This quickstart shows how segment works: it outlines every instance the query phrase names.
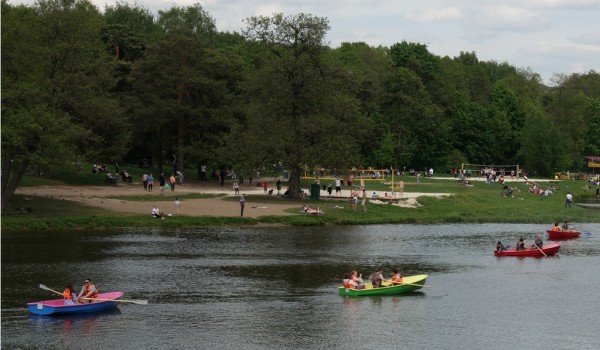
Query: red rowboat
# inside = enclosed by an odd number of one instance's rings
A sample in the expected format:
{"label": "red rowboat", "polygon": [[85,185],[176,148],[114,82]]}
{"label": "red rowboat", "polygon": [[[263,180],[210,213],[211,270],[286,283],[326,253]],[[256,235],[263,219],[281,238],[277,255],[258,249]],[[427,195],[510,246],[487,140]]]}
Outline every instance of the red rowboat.
{"label": "red rowboat", "polygon": [[511,256],[534,257],[541,257],[558,254],[560,248],[560,244],[544,244],[541,249],[541,250],[534,247],[527,247],[526,250],[517,251],[514,247],[507,249],[503,251],[494,251],[494,256]]}
{"label": "red rowboat", "polygon": [[560,240],[571,239],[576,238],[580,236],[582,232],[580,231],[569,230],[565,231],[561,231],[547,230],[548,238],[552,240]]}

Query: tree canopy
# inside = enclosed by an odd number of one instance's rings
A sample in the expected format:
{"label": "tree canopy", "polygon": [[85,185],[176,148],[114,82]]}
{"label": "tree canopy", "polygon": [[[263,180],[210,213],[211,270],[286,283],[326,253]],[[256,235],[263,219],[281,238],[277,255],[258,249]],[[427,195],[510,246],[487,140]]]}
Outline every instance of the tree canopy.
{"label": "tree canopy", "polygon": [[600,73],[592,71],[581,74],[556,74],[552,86],[543,85],[537,73],[502,62],[479,60],[475,52],[462,52],[456,57],[441,57],[429,51],[426,44],[409,42],[400,37],[391,47],[373,47],[361,42],[346,42],[333,49],[325,40],[330,27],[328,19],[307,13],[247,17],[242,32],[219,32],[217,23],[201,5],[173,6],[155,14],[136,4],[118,3],[100,10],[87,0],[41,0],[32,5],[12,5],[2,0],[2,204],[4,208],[26,172],[48,172],[76,161],[111,162],[137,162],[150,156],[162,171],[162,163],[175,154],[177,170],[193,168],[202,163],[247,174],[256,169],[288,170],[290,196],[298,195],[301,175],[316,168],[343,174],[354,168],[439,168],[441,173],[462,163],[515,164],[538,175],[550,175],[557,171],[581,171],[587,168],[583,156],[600,155]]}

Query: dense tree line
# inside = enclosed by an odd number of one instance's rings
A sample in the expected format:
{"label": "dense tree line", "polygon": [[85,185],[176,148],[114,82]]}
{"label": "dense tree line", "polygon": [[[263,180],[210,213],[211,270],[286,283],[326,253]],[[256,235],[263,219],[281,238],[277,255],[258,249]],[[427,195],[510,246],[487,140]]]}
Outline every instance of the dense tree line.
{"label": "dense tree line", "polygon": [[474,52],[463,52],[457,57],[440,57],[428,51],[426,45],[401,41],[389,47],[372,47],[362,42],[344,43],[338,48],[327,47],[325,37],[330,28],[328,19],[308,14],[247,17],[242,33],[220,32],[213,18],[199,4],[160,11],[156,15],[136,4],[118,3],[101,11],[87,0],[40,0],[33,6],[12,5],[2,0],[2,208],[6,205],[23,175],[34,168],[48,170],[76,160],[100,162],[138,161],[151,157],[162,171],[162,161],[175,155],[177,169],[197,167],[200,163],[231,167],[247,175],[256,167],[287,169],[290,174],[290,194],[297,193],[300,177],[307,168],[347,169],[351,167],[432,167],[445,171],[463,162],[485,164],[515,164],[543,176],[562,170],[584,170],[584,155],[600,155],[600,73],[591,71],[584,74],[556,75],[552,86],[543,85],[539,74],[504,63],[479,60]]}

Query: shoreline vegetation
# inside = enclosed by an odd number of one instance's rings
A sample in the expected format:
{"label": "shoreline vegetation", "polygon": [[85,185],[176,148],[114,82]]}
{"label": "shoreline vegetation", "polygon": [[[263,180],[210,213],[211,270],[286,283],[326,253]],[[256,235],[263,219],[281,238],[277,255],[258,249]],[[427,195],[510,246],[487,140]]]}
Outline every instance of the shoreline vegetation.
{"label": "shoreline vegetation", "polygon": [[[587,190],[585,180],[552,181],[547,179],[535,180],[545,189],[551,182],[556,188],[555,194],[545,196],[527,192],[531,183],[507,181],[506,185],[516,188],[511,198],[501,194],[503,185],[498,183],[487,184],[483,181],[473,181],[473,186],[464,186],[453,178],[422,178],[418,185],[414,177],[405,176],[395,179],[405,181],[405,197],[415,193],[424,194],[411,200],[417,205],[407,205],[409,200],[373,200],[369,197],[374,190],[380,195],[392,193],[388,181],[368,182],[367,187],[368,194],[367,210],[363,211],[359,201],[357,211],[350,210],[350,187],[345,186],[341,197],[331,198],[322,190],[320,200],[312,199],[293,200],[280,196],[266,195],[247,185],[241,187],[241,193],[248,191],[246,209],[278,206],[283,208],[280,215],[262,215],[258,209],[249,217],[239,217],[238,196],[234,196],[230,181],[224,188],[214,181],[206,183],[193,181],[177,188],[175,192],[168,191],[151,193],[144,191],[140,182],[129,184],[118,183],[119,193],[109,191],[113,186],[88,186],[98,188],[90,198],[103,203],[110,201],[125,203],[138,209],[139,213],[111,210],[97,206],[84,204],[61,194],[61,189],[68,188],[78,192],[79,187],[50,180],[30,179],[20,188],[7,209],[2,212],[1,225],[2,230],[18,231],[24,230],[107,229],[130,227],[163,227],[167,228],[186,227],[268,225],[298,225],[303,226],[336,225],[479,223],[522,223],[545,224],[551,227],[554,222],[600,222],[600,209],[577,206],[582,202],[600,204],[595,195],[595,186]],[[176,195],[188,207],[195,201],[209,201],[210,206],[222,206],[224,215],[180,214],[169,216],[164,220],[157,220],[150,217],[151,202],[167,207]],[[309,215],[300,211],[302,204],[306,204],[325,212],[318,215]],[[565,208],[565,198],[567,191],[574,195],[574,205],[570,208]],[[57,195],[36,195],[42,189],[57,189]],[[276,179],[266,180],[273,186]]]}

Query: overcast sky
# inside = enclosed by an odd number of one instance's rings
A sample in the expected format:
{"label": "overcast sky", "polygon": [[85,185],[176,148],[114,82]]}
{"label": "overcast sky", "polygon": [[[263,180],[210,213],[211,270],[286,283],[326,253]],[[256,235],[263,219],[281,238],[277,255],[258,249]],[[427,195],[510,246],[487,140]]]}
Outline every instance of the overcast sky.
{"label": "overcast sky", "polygon": [[[137,4],[147,8],[155,14],[172,6],[187,6],[198,2],[215,19],[218,31],[240,31],[244,26],[242,19],[255,15],[270,15],[277,12],[289,15],[303,12],[328,19],[331,28],[326,39],[332,47],[337,47],[343,42],[365,42],[372,46],[390,46],[403,40],[426,44],[430,52],[437,55],[455,57],[462,51],[475,52],[479,60],[507,62],[519,68],[528,68],[541,75],[545,83],[551,85],[551,77],[556,73],[582,73],[592,70],[600,73],[600,0],[372,0],[282,0],[278,1],[260,0],[137,0]],[[105,4],[115,4],[116,0],[90,0],[103,11]],[[19,2],[30,3],[34,0],[8,0],[12,3]]]}

